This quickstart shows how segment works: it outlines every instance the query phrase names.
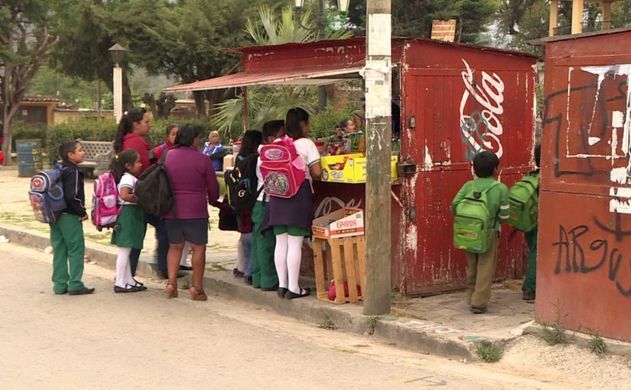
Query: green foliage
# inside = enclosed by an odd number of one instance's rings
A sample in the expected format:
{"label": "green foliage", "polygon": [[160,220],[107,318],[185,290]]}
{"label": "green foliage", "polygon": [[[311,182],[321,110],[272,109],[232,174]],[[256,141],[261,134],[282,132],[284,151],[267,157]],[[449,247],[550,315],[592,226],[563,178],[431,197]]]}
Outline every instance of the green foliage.
{"label": "green foliage", "polygon": [[50,127],[46,130],[46,145],[50,162],[53,163],[58,159],[57,151],[61,143],[69,140],[78,139],[89,141],[113,141],[116,128],[116,124],[112,118],[107,120],[83,120],[61,124]]}
{"label": "green foliage", "polygon": [[588,346],[591,352],[601,357],[605,356],[608,350],[607,345],[603,338],[598,335],[593,335],[589,341]]}
{"label": "green foliage", "polygon": [[318,325],[319,328],[329,330],[336,330],[339,328],[338,327],[332,319],[327,315],[325,315]]}
{"label": "green foliage", "polygon": [[342,107],[327,106],[325,110],[313,114],[310,118],[310,136],[314,138],[326,138],[335,134],[336,129],[341,121],[344,119],[350,119],[353,111],[360,107],[353,107],[350,104]]}
{"label": "green foliage", "polygon": [[[51,162],[57,160],[56,151],[61,143],[68,140],[77,139],[81,139],[87,141],[113,141],[116,131],[117,126],[112,119],[84,119],[77,121],[56,125],[43,130],[45,133],[45,142]],[[168,120],[156,120],[151,122],[151,131],[147,137],[148,141],[151,146],[156,146],[163,143],[166,137],[165,130],[168,125],[180,122]],[[201,137],[202,141],[206,140],[209,134],[212,129],[207,121],[197,120],[189,120],[185,122],[201,127]],[[29,127],[25,127],[22,134],[30,134]]]}
{"label": "green foliage", "polygon": [[496,362],[500,360],[503,354],[500,348],[495,345],[489,341],[485,340],[478,343],[476,347],[476,352],[479,357],[484,361],[489,363]]}
{"label": "green foliage", "polygon": [[13,144],[12,147],[15,151],[15,140],[36,139],[42,139],[44,148],[46,145],[46,126],[39,124],[35,124],[20,122],[14,123],[12,140]]}

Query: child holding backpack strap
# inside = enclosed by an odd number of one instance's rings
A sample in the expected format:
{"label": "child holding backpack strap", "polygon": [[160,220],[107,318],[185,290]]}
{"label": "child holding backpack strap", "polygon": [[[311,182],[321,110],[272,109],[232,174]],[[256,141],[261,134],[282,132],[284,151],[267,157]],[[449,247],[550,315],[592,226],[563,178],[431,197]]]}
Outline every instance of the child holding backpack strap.
{"label": "child holding backpack strap", "polygon": [[[303,297],[310,295],[310,290],[299,287],[299,274],[301,265],[303,238],[311,236],[311,225],[314,217],[313,208],[312,178],[319,178],[321,174],[320,157],[318,150],[314,142],[306,137],[309,127],[309,114],[301,108],[292,108],[286,113],[285,128],[288,137],[275,141],[283,144],[287,151],[294,147],[299,159],[293,159],[284,170],[289,172],[299,165],[305,170],[299,174],[303,179],[301,183],[291,183],[290,187],[296,184],[298,188],[297,192],[289,198],[277,196],[271,196],[266,215],[267,222],[261,231],[265,231],[268,226],[272,228],[276,238],[276,243],[274,257],[279,282],[278,297],[291,299]],[[266,172],[263,161],[261,169],[265,178],[265,191],[270,195],[274,194],[268,190],[268,178],[275,176]],[[284,183],[279,182],[269,187],[277,189],[282,188]],[[265,149],[266,145],[261,151],[261,158],[265,161]],[[275,179],[283,177],[280,173]],[[294,178],[299,176],[292,173]]]}
{"label": "child holding backpack strap", "polygon": [[53,249],[53,271],[52,278],[54,294],[84,295],[93,293],[95,288],[87,288],[82,281],[84,265],[85,246],[82,222],[88,219],[85,204],[84,185],[83,176],[77,165],[84,161],[85,153],[80,143],[76,141],[69,141],[60,145],[59,154],[63,161],[62,166],[61,179],[66,207],[51,225],[50,238]]}
{"label": "child holding backpack strap", "polygon": [[142,166],[139,154],[134,149],[128,149],[115,156],[111,164],[111,170],[116,181],[119,193],[119,200],[122,206],[112,237],[111,242],[119,247],[116,262],[116,276],[114,289],[115,293],[132,293],[146,290],[145,286],[133,278],[131,270],[130,257],[132,249],[142,250],[146,226],[144,222],[144,211],[136,205],[137,199],[134,193],[137,177],[140,173]]}
{"label": "child holding backpack strap", "polygon": [[[468,262],[468,266],[466,274],[467,292],[467,302],[471,307],[472,314],[481,314],[486,312],[497,262],[497,250],[500,227],[500,223],[507,222],[509,215],[508,188],[497,180],[499,173],[499,158],[492,152],[482,151],[473,158],[473,170],[476,178],[464,184],[453,200],[451,206],[451,211],[455,215],[454,236],[454,243],[458,248],[466,251]],[[481,237],[480,242],[468,246],[467,239]],[[460,241],[459,236],[460,228],[464,233],[465,238]]]}

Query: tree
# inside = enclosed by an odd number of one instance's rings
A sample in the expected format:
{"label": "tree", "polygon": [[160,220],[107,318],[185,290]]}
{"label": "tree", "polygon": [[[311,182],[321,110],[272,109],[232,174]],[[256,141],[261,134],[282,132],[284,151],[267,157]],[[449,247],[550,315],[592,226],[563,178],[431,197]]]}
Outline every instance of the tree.
{"label": "tree", "polygon": [[[498,0],[392,0],[392,14],[393,36],[416,37],[429,37],[431,33],[432,19],[457,19],[461,28],[460,41],[470,43],[476,42],[480,33],[485,31],[487,26],[492,19],[497,9]],[[351,23],[365,28],[366,0],[351,0],[349,14]]]}
{"label": "tree", "polygon": [[2,108],[2,132],[0,140],[5,157],[5,164],[9,163],[10,159],[12,135],[12,121],[25,94],[33,78],[41,66],[47,62],[51,48],[57,44],[58,40],[54,33],[54,22],[55,14],[50,1],[24,0],[4,0],[0,12],[0,97]]}
{"label": "tree", "polygon": [[[348,38],[353,35],[351,31],[343,30],[334,31],[329,29],[318,33],[315,27],[315,21],[312,11],[308,9],[302,13],[300,20],[296,21],[293,10],[287,6],[280,11],[280,18],[277,18],[274,8],[267,6],[260,6],[258,10],[258,19],[248,19],[246,23],[246,30],[257,45],[273,45],[294,42],[307,42],[317,39],[320,34],[321,39],[341,39]],[[284,117],[289,108],[299,106],[310,112],[314,112],[314,105],[310,103],[316,99],[312,89],[304,87],[284,86],[280,87],[248,87],[248,112],[251,127],[260,127],[267,121]],[[243,96],[241,95],[218,104],[216,113],[211,119],[211,123],[221,131],[231,131],[236,123],[240,122],[243,110]]]}
{"label": "tree", "polygon": [[[113,63],[108,49],[117,42],[128,48],[131,39],[136,39],[135,33],[139,31],[133,29],[136,15],[132,6],[139,1],[109,0],[74,0],[65,7],[59,10],[60,16],[64,21],[63,26],[59,31],[60,42],[55,49],[50,63],[57,69],[72,77],[79,77],[84,80],[89,81],[101,80],[109,90],[113,92]],[[130,66],[130,56],[126,56],[121,65],[125,70],[123,74],[123,108],[128,109],[133,105],[131,90],[129,83]],[[150,12],[153,8],[151,2],[143,2],[147,8],[140,14],[151,20]]]}

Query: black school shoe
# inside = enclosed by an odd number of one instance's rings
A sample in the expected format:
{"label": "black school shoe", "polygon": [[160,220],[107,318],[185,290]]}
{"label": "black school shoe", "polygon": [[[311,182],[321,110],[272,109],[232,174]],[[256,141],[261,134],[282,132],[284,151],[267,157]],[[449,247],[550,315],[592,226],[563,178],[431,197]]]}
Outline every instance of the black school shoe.
{"label": "black school shoe", "polygon": [[535,291],[528,290],[524,290],[522,293],[522,300],[531,302],[534,301],[536,296]]}
{"label": "black school shoe", "polygon": [[114,292],[117,293],[132,293],[136,292],[145,291],[147,288],[143,286],[134,286],[127,284],[126,287],[120,287],[115,285],[114,288]]}
{"label": "black school shoe", "polygon": [[68,293],[70,295],[85,295],[94,293],[95,289],[96,288],[88,288],[84,286],[82,289],[76,290],[69,290]]}
{"label": "black school shoe", "polygon": [[289,299],[293,299],[305,297],[310,295],[311,290],[308,288],[305,288],[301,289],[300,293],[295,293],[288,289],[286,295],[285,293],[285,298]]}

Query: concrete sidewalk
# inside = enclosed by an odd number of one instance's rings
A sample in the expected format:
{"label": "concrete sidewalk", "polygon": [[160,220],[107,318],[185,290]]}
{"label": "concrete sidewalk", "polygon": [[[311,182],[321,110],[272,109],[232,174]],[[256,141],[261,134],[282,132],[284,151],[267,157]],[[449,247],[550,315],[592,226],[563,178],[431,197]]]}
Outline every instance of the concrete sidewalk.
{"label": "concrete sidewalk", "polygon": [[[233,278],[231,271],[236,260],[237,233],[219,231],[216,226],[218,220],[215,210],[209,208],[211,229],[207,251],[207,268],[205,276],[205,289],[219,294],[265,306],[282,314],[313,322],[321,326],[370,335],[380,338],[389,344],[423,353],[435,354],[466,361],[479,359],[475,353],[477,341],[486,340],[502,345],[527,332],[536,332],[541,328],[534,325],[534,305],[521,301],[521,281],[509,281],[494,286],[488,314],[473,316],[465,302],[464,292],[457,292],[422,298],[408,298],[394,297],[391,315],[375,317],[362,315],[362,307],[358,305],[337,305],[317,300],[314,296],[290,301],[278,298],[274,292],[263,292],[245,284],[242,279]],[[15,171],[5,170],[0,172],[0,233],[14,243],[50,252],[48,226],[34,221],[27,200],[28,179],[18,178]],[[115,268],[116,247],[109,245],[109,233],[96,231],[90,223],[85,223],[86,257],[106,268]],[[151,227],[148,232],[138,272],[140,276],[152,278],[151,265],[155,243]],[[607,340],[612,352],[631,356],[630,344]],[[86,199],[91,197],[92,183],[86,181]],[[184,279],[179,286],[184,287],[190,283]],[[304,280],[305,285],[312,284],[312,280]]]}

